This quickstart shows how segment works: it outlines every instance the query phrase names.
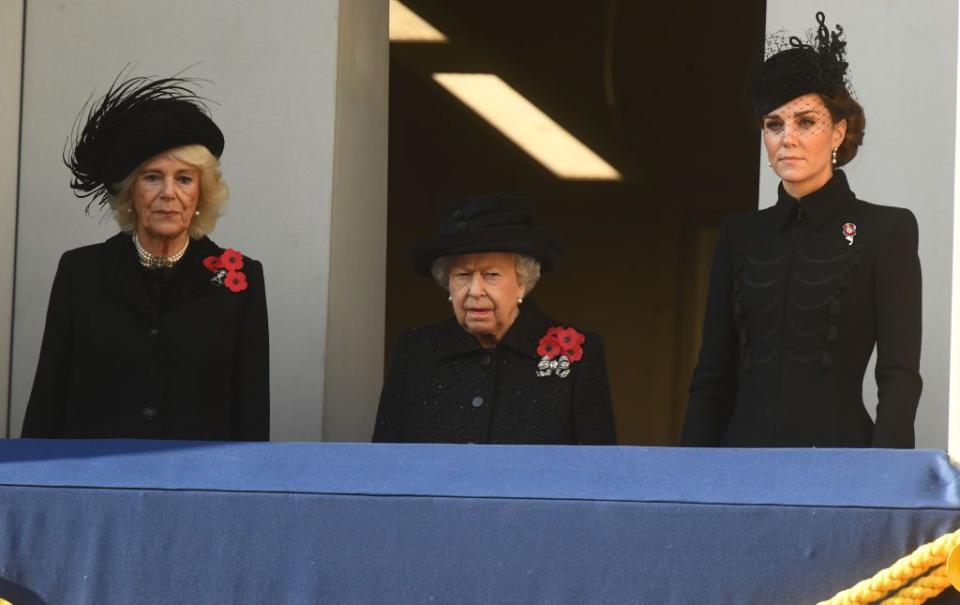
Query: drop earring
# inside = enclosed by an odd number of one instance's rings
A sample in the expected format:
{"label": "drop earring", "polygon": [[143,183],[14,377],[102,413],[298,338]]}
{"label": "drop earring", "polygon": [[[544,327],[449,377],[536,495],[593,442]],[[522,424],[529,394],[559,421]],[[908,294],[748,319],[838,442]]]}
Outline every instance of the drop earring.
{"label": "drop earring", "polygon": [[836,165],[837,163],[837,152],[838,148],[834,148],[832,152],[832,165]]}

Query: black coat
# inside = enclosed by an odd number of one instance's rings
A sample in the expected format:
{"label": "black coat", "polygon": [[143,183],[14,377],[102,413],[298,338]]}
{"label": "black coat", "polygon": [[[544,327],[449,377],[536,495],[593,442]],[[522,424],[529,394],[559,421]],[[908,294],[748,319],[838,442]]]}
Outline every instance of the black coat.
{"label": "black coat", "polygon": [[389,372],[382,390],[373,441],[527,444],[614,444],[616,439],[602,340],[595,334],[585,334],[582,359],[572,365],[570,375],[563,379],[555,375],[538,377],[538,343],[549,328],[560,324],[546,316],[528,300],[522,307],[517,319],[493,350],[485,349],[453,319],[404,332],[393,354]]}
{"label": "black coat", "polygon": [[[918,254],[918,225],[910,210],[875,205],[855,199],[841,170],[824,187],[799,201],[788,196],[780,185],[778,204],[767,209],[730,216],[722,222],[713,265],[701,352],[693,378],[682,443],[690,445],[859,447],[914,447],[914,419],[922,387],[919,369],[921,338],[921,275]],[[876,375],[879,393],[876,425],[872,422],[861,398],[865,370],[875,344],[878,352]],[[852,245],[842,231],[846,223],[856,226]]]}
{"label": "black coat", "polygon": [[269,432],[268,328],[262,267],[259,262],[245,257],[242,271],[247,277],[248,289],[235,293],[210,281],[214,274],[201,263],[207,256],[218,256],[224,251],[205,237],[192,242],[179,264],[160,281],[141,267],[130,237],[121,233],[106,242],[69,251],[62,256],[53,284],[36,375],[23,426],[22,437],[109,438],[113,437],[200,440],[268,440]]}

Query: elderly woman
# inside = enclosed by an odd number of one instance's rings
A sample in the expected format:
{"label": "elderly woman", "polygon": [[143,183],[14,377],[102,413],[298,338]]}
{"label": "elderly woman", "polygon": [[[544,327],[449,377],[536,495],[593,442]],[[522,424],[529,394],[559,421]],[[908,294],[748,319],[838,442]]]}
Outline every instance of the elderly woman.
{"label": "elderly woman", "polygon": [[232,249],[223,249],[205,236],[214,228],[228,195],[218,164],[225,140],[201,100],[189,91],[189,80],[136,78],[114,85],[90,111],[67,160],[76,194],[109,206],[122,231],[102,243],[71,250],[62,255],[52,287],[41,351],[22,431],[23,437],[106,438],[113,437],[200,440],[267,440],[269,431],[268,334],[262,265]]}
{"label": "elderly woman", "polygon": [[414,249],[414,266],[419,273],[432,276],[448,292],[454,318],[405,332],[396,347],[381,395],[373,441],[524,444],[614,444],[615,432],[601,337],[567,327],[542,313],[528,297],[541,275],[555,266],[561,254],[556,237],[532,223],[533,204],[530,200],[508,195],[490,195],[455,201],[442,209],[439,235]]}
{"label": "elderly woman", "polygon": [[[839,31],[830,33],[820,12],[814,46],[790,38],[790,47],[770,56],[752,77],[749,88],[771,169],[781,178],[776,205],[766,209],[728,217],[722,222],[713,267],[699,363],[694,373],[682,442],[691,445],[861,447],[913,447],[915,417],[922,385],[919,369],[921,334],[921,275],[918,254],[918,224],[908,209],[875,205],[857,199],[840,167],[853,160],[863,139],[865,121],[862,107],[851,96],[846,83],[845,43]],[[878,352],[876,374],[879,396],[875,423],[865,408],[862,393],[863,376],[875,344]]]}

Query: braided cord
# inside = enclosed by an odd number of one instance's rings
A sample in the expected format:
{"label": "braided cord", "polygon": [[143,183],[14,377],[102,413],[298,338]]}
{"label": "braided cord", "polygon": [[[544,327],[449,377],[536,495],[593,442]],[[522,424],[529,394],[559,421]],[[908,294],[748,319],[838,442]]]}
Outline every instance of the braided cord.
{"label": "braided cord", "polygon": [[[898,560],[891,566],[876,573],[873,577],[858,583],[853,587],[840,592],[830,599],[819,603],[818,605],[865,605],[879,601],[896,589],[896,594],[882,601],[882,605],[912,605],[919,604],[938,594],[950,585],[945,563],[951,551],[960,544],[960,529],[919,547],[912,553]],[[920,577],[917,581],[907,586],[913,579]]]}

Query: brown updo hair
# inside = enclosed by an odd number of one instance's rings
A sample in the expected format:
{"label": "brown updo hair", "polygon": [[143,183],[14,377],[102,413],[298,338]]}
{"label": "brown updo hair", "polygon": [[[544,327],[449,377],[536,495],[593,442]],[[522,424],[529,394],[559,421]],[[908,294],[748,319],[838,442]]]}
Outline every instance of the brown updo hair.
{"label": "brown updo hair", "polygon": [[854,159],[858,151],[859,146],[863,143],[866,122],[863,108],[851,95],[845,86],[841,86],[837,94],[832,97],[821,93],[817,94],[828,110],[834,123],[845,120],[847,124],[845,137],[837,149],[836,156],[836,168],[845,165]]}

